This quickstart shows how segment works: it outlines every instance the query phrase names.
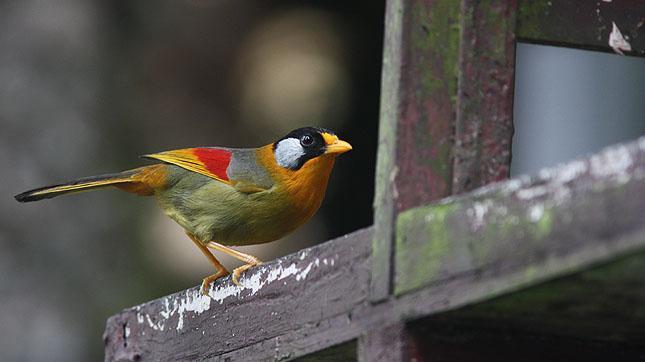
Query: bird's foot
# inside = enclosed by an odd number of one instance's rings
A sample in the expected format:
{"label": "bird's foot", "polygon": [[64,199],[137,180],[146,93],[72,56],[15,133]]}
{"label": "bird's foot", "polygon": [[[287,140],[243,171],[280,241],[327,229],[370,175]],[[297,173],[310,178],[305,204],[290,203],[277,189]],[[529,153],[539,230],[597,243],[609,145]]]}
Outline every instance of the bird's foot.
{"label": "bird's foot", "polygon": [[209,290],[212,283],[216,280],[229,274],[231,273],[225,268],[221,269],[216,273],[207,277],[203,278],[202,284],[200,290],[201,295],[209,296]]}
{"label": "bird's foot", "polygon": [[240,286],[239,278],[243,272],[255,266],[263,264],[261,263],[263,262],[253,256],[253,259],[251,259],[247,260],[248,264],[246,264],[234,269],[232,274],[232,278],[231,279],[235,285]]}

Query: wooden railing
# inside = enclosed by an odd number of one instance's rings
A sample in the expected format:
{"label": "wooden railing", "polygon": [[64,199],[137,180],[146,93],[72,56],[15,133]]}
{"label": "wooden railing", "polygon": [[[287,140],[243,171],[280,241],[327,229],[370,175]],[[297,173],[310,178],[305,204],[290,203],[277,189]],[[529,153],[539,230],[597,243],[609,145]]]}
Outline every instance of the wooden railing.
{"label": "wooden railing", "polygon": [[[513,349],[535,350],[535,356],[553,351],[559,355],[638,357],[645,346],[642,336],[645,331],[645,206],[645,138],[608,148],[593,156],[540,172],[538,176],[507,180],[511,153],[514,57],[515,39],[645,56],[645,3],[625,0],[590,2],[568,1],[391,0],[387,2],[380,129],[373,226],[262,265],[249,271],[238,288],[226,278],[214,284],[209,297],[200,295],[197,287],[125,310],[109,319],[105,334],[106,360],[282,360],[302,358],[373,361],[425,360],[430,356],[452,360],[477,360],[486,356],[512,358]],[[631,50],[617,40],[614,23]]]}

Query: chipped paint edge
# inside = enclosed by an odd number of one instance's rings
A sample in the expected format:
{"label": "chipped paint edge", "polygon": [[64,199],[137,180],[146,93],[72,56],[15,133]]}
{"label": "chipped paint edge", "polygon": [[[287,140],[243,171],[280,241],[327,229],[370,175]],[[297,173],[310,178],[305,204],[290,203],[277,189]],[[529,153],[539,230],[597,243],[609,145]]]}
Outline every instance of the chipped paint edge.
{"label": "chipped paint edge", "polygon": [[[202,295],[197,287],[178,294],[167,296],[161,299],[163,308],[156,313],[144,313],[145,306],[138,306],[133,308],[136,313],[136,320],[139,325],[144,325],[153,330],[163,332],[172,322],[172,318],[176,317],[176,324],[174,329],[179,332],[183,330],[186,318],[197,316],[210,310],[217,305],[222,305],[232,298],[243,300],[253,297],[265,287],[275,282],[292,283],[304,282],[314,269],[323,268],[334,268],[338,256],[314,259],[305,265],[301,263],[309,256],[310,251],[306,249],[299,252],[295,261],[287,262],[280,260],[275,264],[262,265],[251,270],[241,281],[241,286],[236,286],[228,280],[213,283],[207,295]],[[132,332],[128,326],[126,332],[128,338]],[[140,332],[145,335],[145,330]]]}

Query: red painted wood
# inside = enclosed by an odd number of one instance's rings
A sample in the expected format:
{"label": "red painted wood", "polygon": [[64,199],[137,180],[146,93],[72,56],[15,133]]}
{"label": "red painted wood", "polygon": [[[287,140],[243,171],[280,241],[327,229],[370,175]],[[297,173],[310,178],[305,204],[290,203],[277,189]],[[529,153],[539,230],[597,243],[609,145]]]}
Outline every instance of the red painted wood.
{"label": "red painted wood", "polygon": [[513,129],[512,112],[514,72],[515,28],[517,1],[487,0],[465,0],[461,3],[444,0],[416,0],[404,5],[401,61],[400,105],[397,132],[395,207],[397,212],[454,194],[507,178],[509,173]]}
{"label": "red painted wood", "polygon": [[513,122],[512,123],[515,58],[515,30],[517,1],[511,0],[482,1],[478,0],[464,0],[464,7],[469,10],[464,14],[460,54],[460,77],[458,95],[458,108],[455,126],[454,164],[453,175],[453,193],[462,193],[492,182],[498,181],[508,178],[510,169]]}
{"label": "red painted wood", "polygon": [[397,212],[451,195],[452,172],[451,151],[453,142],[454,120],[456,109],[454,99],[457,81],[456,67],[460,19],[458,2],[443,0],[418,0],[406,3],[403,18],[402,50],[401,54],[400,113],[397,126],[397,138],[396,165],[398,169],[395,184],[395,208]]}

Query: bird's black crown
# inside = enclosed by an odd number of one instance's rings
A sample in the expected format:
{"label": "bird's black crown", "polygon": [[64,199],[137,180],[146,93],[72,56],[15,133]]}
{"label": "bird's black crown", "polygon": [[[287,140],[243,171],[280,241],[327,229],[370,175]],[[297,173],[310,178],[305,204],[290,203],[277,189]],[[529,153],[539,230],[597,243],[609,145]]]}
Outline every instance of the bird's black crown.
{"label": "bird's black crown", "polygon": [[292,131],[274,143],[273,148],[274,152],[280,142],[286,139],[297,139],[304,150],[304,154],[297,160],[299,161],[289,168],[293,170],[298,170],[309,160],[319,156],[325,152],[326,144],[322,134],[326,133],[334,135],[334,131],[322,128],[309,126],[296,129]]}

